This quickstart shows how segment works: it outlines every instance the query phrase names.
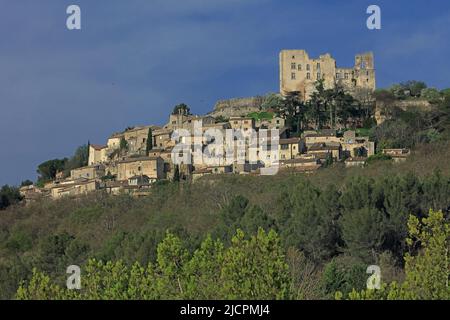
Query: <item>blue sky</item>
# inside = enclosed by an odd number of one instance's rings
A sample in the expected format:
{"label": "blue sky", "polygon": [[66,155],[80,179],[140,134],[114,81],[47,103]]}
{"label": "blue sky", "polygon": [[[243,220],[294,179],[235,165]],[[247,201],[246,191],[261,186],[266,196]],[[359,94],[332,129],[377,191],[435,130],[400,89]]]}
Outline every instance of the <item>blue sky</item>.
{"label": "blue sky", "polygon": [[[411,79],[423,80],[430,86],[441,88],[449,87],[450,67],[450,2],[441,0],[415,1],[382,1],[218,0],[4,0],[0,0],[0,172],[0,184],[17,184],[26,179],[36,179],[36,166],[45,160],[72,155],[76,147],[87,142],[103,144],[109,135],[128,126],[144,124],[164,124],[174,104],[186,102],[195,114],[207,113],[218,99],[256,95],[278,91],[278,52],[282,49],[306,49],[312,57],[329,51],[341,66],[352,66],[355,52],[374,51],[378,87],[386,87],[393,83]],[[66,30],[66,7],[71,4],[80,5],[82,12],[82,31]],[[382,12],[382,30],[371,31],[366,28],[366,8],[371,4],[380,5]]]}

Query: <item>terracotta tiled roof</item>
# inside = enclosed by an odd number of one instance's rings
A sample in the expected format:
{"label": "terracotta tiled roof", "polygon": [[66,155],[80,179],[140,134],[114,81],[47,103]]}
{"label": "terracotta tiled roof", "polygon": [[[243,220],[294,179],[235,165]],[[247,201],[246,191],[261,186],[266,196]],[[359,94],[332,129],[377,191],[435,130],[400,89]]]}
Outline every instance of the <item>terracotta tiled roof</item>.
{"label": "terracotta tiled roof", "polygon": [[108,147],[105,145],[104,145],[90,144],[90,148],[91,147],[98,151],[106,148]]}
{"label": "terracotta tiled roof", "polygon": [[120,163],[129,163],[143,161],[150,161],[160,159],[160,157],[153,156],[155,157],[149,156],[151,157],[141,156],[143,157],[130,158],[117,162]]}
{"label": "terracotta tiled roof", "polygon": [[292,137],[294,138],[280,139],[279,140],[279,144],[291,144],[298,143],[302,140],[301,139],[297,137]]}

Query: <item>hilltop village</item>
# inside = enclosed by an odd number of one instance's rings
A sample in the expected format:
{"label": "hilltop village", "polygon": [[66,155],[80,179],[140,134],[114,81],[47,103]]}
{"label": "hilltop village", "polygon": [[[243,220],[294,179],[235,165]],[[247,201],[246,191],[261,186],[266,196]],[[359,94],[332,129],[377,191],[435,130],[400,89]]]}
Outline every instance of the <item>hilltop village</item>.
{"label": "hilltop village", "polygon": [[[164,126],[148,125],[127,128],[122,132],[112,134],[104,144],[89,144],[87,166],[73,169],[69,175],[57,171],[54,181],[47,181],[41,188],[34,185],[24,186],[20,190],[27,202],[42,197],[50,197],[56,199],[67,196],[76,196],[99,190],[115,195],[125,193],[140,197],[150,192],[153,184],[159,181],[172,181],[189,180],[194,182],[207,175],[230,174],[241,174],[258,175],[268,163],[262,159],[252,159],[250,155],[262,153],[263,144],[254,146],[244,143],[244,163],[236,161],[229,163],[221,162],[214,164],[174,163],[176,142],[172,134],[177,130],[183,129],[193,134],[195,124],[200,125],[203,131],[214,129],[224,132],[230,130],[252,131],[258,133],[264,130],[273,138],[274,132],[278,141],[276,158],[279,171],[308,174],[336,162],[343,162],[346,167],[357,166],[364,166],[368,158],[376,154],[375,144],[367,135],[357,129],[361,126],[354,118],[352,129],[347,128],[347,123],[337,123],[332,114],[328,124],[319,125],[310,122],[302,125],[301,129],[292,127],[292,112],[281,112],[276,103],[266,108],[268,100],[285,101],[291,99],[304,102],[313,99],[318,83],[325,90],[334,90],[340,88],[353,95],[363,92],[371,94],[375,89],[375,72],[372,53],[356,55],[354,68],[337,68],[335,60],[328,54],[322,55],[317,59],[310,59],[304,50],[283,50],[280,54],[280,93],[265,97],[242,98],[219,101],[212,112],[204,116],[191,114],[189,107],[183,104],[176,106],[169,116],[168,121]],[[381,152],[401,162],[411,153],[408,149],[385,149]],[[201,142],[206,149],[211,141],[206,140]],[[385,120],[379,115],[377,122]],[[301,108],[301,104],[293,109]]]}

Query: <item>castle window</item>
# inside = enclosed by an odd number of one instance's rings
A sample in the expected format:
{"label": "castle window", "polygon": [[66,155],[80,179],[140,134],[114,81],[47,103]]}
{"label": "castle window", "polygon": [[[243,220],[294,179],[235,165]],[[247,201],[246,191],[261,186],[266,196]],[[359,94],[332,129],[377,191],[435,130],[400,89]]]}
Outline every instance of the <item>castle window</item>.
{"label": "castle window", "polygon": [[302,69],[302,68],[301,64],[298,64],[298,71],[301,71]]}
{"label": "castle window", "polygon": [[320,69],[320,63],[317,63],[317,69]]}
{"label": "castle window", "polygon": [[369,76],[369,71],[366,71],[366,75]]}
{"label": "castle window", "polygon": [[307,79],[310,79],[310,73],[308,71],[307,75]]}
{"label": "castle window", "polygon": [[291,80],[295,80],[296,78],[296,74],[295,73],[291,73]]}
{"label": "castle window", "polygon": [[336,79],[340,79],[341,75],[340,73],[336,73]]}
{"label": "castle window", "polygon": [[318,80],[322,78],[321,77],[320,73],[317,73],[317,78]]}
{"label": "castle window", "polygon": [[291,64],[291,69],[294,70],[296,69],[296,63],[294,62],[292,63]]}
{"label": "castle window", "polygon": [[293,54],[292,59],[295,59],[295,56]]}
{"label": "castle window", "polygon": [[306,66],[306,70],[309,71],[310,70],[310,66],[308,63]]}
{"label": "castle window", "polygon": [[347,73],[345,73],[344,76],[345,79],[348,79],[349,74]]}

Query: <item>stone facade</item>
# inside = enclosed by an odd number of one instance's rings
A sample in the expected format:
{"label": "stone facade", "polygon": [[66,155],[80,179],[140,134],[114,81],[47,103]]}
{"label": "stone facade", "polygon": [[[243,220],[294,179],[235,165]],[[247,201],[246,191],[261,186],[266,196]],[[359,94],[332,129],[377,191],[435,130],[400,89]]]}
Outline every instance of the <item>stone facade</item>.
{"label": "stone facade", "polygon": [[308,54],[305,50],[282,50],[279,55],[280,87],[280,91],[281,95],[298,94],[307,101],[315,89],[315,82],[322,79],[326,88],[334,88],[337,84],[342,86],[345,90],[351,93],[358,89],[367,89],[372,91],[376,89],[374,62],[373,55],[371,52],[355,55],[355,65],[351,68],[338,68],[335,59],[329,54],[320,55],[318,59],[310,58]]}
{"label": "stone facade", "polygon": [[89,153],[88,164],[89,166],[102,163],[106,161],[107,161],[107,146],[103,146],[91,144],[89,146]]}
{"label": "stone facade", "polygon": [[117,180],[127,180],[132,177],[139,175],[145,175],[152,179],[164,179],[164,160],[160,157],[141,157],[139,158],[131,158],[124,160],[118,162]]}
{"label": "stone facade", "polygon": [[73,180],[82,179],[98,179],[104,176],[105,174],[105,166],[104,166],[100,164],[96,165],[93,165],[85,167],[78,168],[73,170],[71,170],[71,174],[70,178]]}

